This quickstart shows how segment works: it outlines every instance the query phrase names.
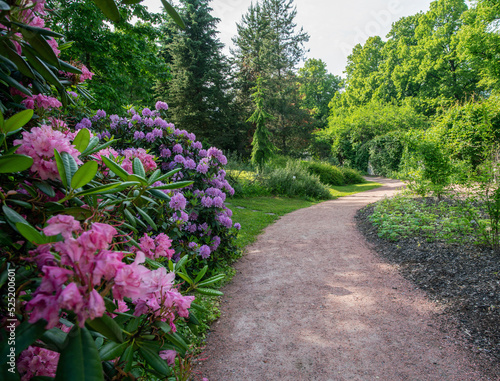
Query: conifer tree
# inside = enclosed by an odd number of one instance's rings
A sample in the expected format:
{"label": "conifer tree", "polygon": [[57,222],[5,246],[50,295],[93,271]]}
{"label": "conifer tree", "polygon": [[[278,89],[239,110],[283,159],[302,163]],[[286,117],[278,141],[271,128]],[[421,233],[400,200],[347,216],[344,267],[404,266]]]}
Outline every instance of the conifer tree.
{"label": "conifer tree", "polygon": [[230,103],[229,83],[227,79],[229,72],[229,66],[222,52],[223,45],[218,38],[216,27],[219,21],[209,13],[213,10],[209,7],[210,0],[181,0],[181,6],[180,13],[186,25],[186,29],[181,31],[170,19],[164,26],[163,33],[165,42],[163,55],[171,67],[172,81],[157,84],[157,98],[169,102],[171,114],[171,120],[175,123],[176,127],[194,132],[198,139],[225,149],[235,149],[237,144],[237,132],[232,121],[234,113]]}
{"label": "conifer tree", "polygon": [[275,149],[274,145],[270,142],[270,134],[265,125],[266,121],[273,118],[271,114],[267,113],[264,109],[264,102],[263,81],[262,77],[258,77],[256,87],[254,88],[255,92],[252,96],[254,100],[256,108],[253,114],[247,121],[253,123],[255,127],[252,143],[252,149],[251,160],[253,164],[257,166],[259,172],[261,172],[264,164],[271,158]]}

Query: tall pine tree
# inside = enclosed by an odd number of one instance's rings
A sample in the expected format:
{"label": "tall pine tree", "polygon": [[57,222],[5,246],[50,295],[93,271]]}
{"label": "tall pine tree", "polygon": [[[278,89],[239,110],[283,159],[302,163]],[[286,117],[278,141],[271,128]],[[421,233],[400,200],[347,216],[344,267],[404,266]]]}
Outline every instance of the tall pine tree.
{"label": "tall pine tree", "polygon": [[212,10],[209,6],[210,0],[181,0],[181,6],[180,13],[186,23],[186,29],[181,31],[170,19],[164,26],[163,32],[164,38],[163,55],[171,67],[172,75],[172,81],[164,83],[159,83],[157,87],[158,98],[168,102],[171,110],[171,119],[178,128],[185,129],[195,133],[198,139],[224,149],[236,149],[238,135],[234,125],[234,112],[231,106],[228,79],[229,65],[222,53],[223,44],[218,40],[216,27],[219,20],[210,14]]}
{"label": "tall pine tree", "polygon": [[[233,40],[236,47],[233,52],[233,58],[238,95],[238,99],[243,110],[249,113],[254,109],[250,101],[251,90],[256,84],[256,78],[260,76],[265,79],[267,96],[264,100],[264,106],[275,118],[268,123],[273,143],[285,154],[292,154],[306,147],[308,143],[308,138],[313,125],[307,112],[299,108],[300,98],[295,72],[297,64],[304,58],[305,52],[304,43],[308,41],[309,36],[300,28],[297,32],[295,20],[297,12],[292,0],[264,0],[251,6],[238,25],[238,34]],[[248,124],[249,136],[253,131],[253,126]]]}

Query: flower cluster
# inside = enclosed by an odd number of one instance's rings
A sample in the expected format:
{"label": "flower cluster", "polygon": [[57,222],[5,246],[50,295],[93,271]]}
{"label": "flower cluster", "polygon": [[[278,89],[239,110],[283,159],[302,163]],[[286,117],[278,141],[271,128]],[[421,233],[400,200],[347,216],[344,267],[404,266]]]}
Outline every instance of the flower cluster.
{"label": "flower cluster", "polygon": [[[31,324],[43,318],[47,321],[47,330],[57,325],[61,310],[70,310],[76,314],[79,325],[83,327],[86,320],[102,316],[106,311],[103,296],[98,290],[110,290],[115,300],[120,303],[123,311],[124,298],[130,298],[135,306],[135,314],[139,315],[149,308],[155,317],[170,324],[174,330],[175,315],[187,317],[190,304],[194,297],[183,297],[173,285],[174,273],[166,274],[165,268],[150,270],[144,266],[145,252],[137,251],[134,263],[125,263],[126,252],[112,251],[112,243],[117,232],[115,228],[107,224],[93,223],[89,230],[83,231],[80,223],[71,216],[65,215],[57,215],[48,220],[47,225],[42,231],[48,236],[60,235],[64,240],[53,243],[41,245],[31,253],[43,275],[41,283],[26,306],[28,311],[32,311],[30,317]],[[140,245],[151,258],[162,256],[171,257],[174,252],[170,249],[171,241],[165,234],[159,234],[152,242],[143,237]]]}
{"label": "flower cluster", "polygon": [[61,153],[65,152],[71,155],[79,165],[83,162],[77,157],[81,154],[71,143],[68,134],[55,130],[50,125],[43,125],[40,127],[33,127],[30,132],[26,131],[22,133],[23,138],[14,141],[14,145],[21,145],[16,153],[28,155],[32,157],[34,162],[31,168],[32,172],[37,173],[42,180],[51,179],[60,179],[59,175],[54,157],[54,149],[56,149]]}
{"label": "flower cluster", "polygon": [[[83,120],[79,123],[92,128],[97,134],[111,131],[120,138],[118,145],[123,155],[133,147],[139,152],[146,153],[145,148],[156,157],[156,164],[164,173],[178,168],[181,170],[172,177],[172,181],[187,180],[194,181],[194,185],[166,193],[172,198],[168,204],[170,211],[158,211],[158,217],[150,216],[164,224],[168,224],[167,233],[173,240],[172,247],[176,253],[171,257],[175,260],[186,253],[197,256],[201,260],[215,260],[219,258],[218,253],[229,252],[237,226],[233,224],[231,217],[232,213],[224,204],[227,196],[234,194],[234,190],[225,178],[226,174],[222,167],[228,162],[222,151],[214,147],[203,149],[202,143],[196,140],[196,136],[184,130],[179,130],[172,124],[167,122],[162,116],[169,106],[163,102],[157,102],[155,111],[148,108],[137,111],[133,109],[128,110],[129,117],[125,118],[112,115],[108,118],[101,118],[91,121]],[[132,156],[126,156],[121,165],[130,172],[131,166],[126,160]],[[139,156],[145,168],[148,168],[143,156]],[[164,185],[158,182],[155,186]]]}

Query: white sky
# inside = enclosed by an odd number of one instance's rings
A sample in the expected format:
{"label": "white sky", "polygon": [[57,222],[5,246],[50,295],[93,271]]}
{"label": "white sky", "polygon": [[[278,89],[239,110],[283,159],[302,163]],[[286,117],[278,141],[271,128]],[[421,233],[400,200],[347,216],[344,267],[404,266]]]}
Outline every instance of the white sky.
{"label": "white sky", "polygon": [[[306,58],[314,58],[323,60],[327,65],[329,72],[341,76],[347,62],[347,58],[356,44],[365,42],[368,37],[378,35],[384,38],[389,31],[393,22],[404,16],[414,15],[420,11],[427,11],[432,0],[294,0],[297,10],[297,16],[295,20],[299,29],[301,25],[311,38],[305,47],[309,50]],[[253,0],[213,0],[210,4],[213,9],[212,15],[222,20],[218,23],[219,39],[226,45],[224,53],[229,54],[229,48],[232,44],[231,38],[236,35],[236,23],[240,23],[242,15],[246,13]],[[141,3],[153,12],[161,12],[161,0],[145,0]],[[170,4],[177,5],[179,1],[173,0]]]}

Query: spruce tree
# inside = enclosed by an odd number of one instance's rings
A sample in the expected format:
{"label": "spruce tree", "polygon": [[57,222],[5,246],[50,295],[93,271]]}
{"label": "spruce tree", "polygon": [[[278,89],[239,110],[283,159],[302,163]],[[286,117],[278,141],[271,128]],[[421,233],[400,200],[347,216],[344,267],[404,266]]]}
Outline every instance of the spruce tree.
{"label": "spruce tree", "polygon": [[234,126],[234,112],[230,103],[229,83],[227,79],[229,72],[229,66],[222,52],[223,45],[218,38],[216,27],[219,21],[209,13],[213,10],[209,7],[210,0],[181,0],[181,7],[180,12],[186,24],[186,29],[181,31],[171,20],[166,23],[163,30],[165,43],[163,55],[171,67],[172,78],[171,82],[164,82],[157,85],[157,98],[169,103],[171,114],[171,120],[175,123],[176,127],[194,132],[198,139],[224,149],[237,149],[237,132]]}
{"label": "spruce tree", "polygon": [[259,172],[262,172],[263,165],[271,158],[275,149],[274,145],[270,142],[270,134],[265,125],[266,121],[273,118],[272,115],[266,112],[263,107],[264,102],[263,81],[262,77],[257,77],[257,86],[254,88],[255,92],[252,96],[254,100],[256,108],[253,114],[247,121],[252,123],[255,127],[252,143],[252,149],[251,160],[253,164],[257,166]]}

